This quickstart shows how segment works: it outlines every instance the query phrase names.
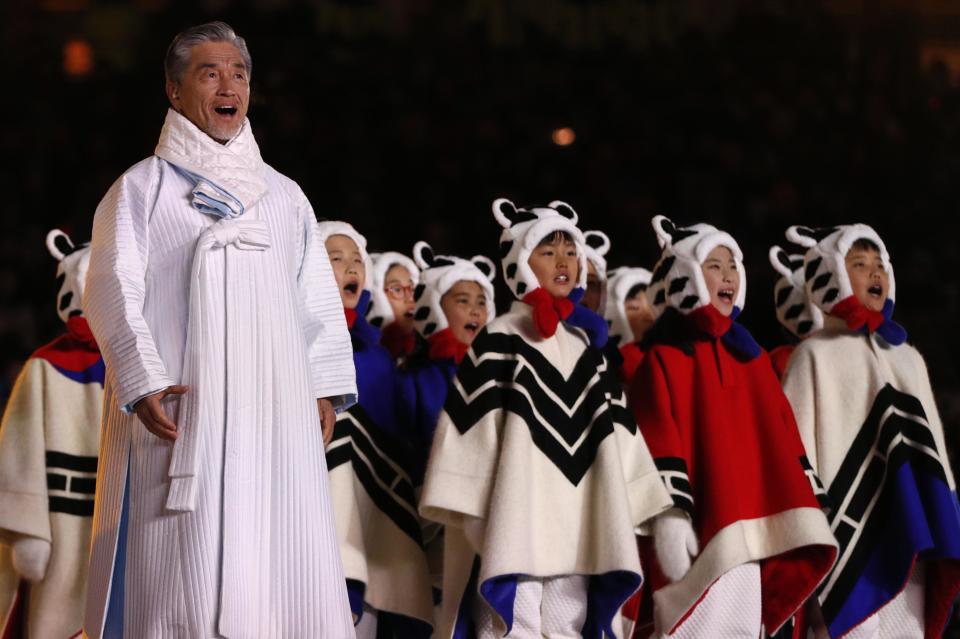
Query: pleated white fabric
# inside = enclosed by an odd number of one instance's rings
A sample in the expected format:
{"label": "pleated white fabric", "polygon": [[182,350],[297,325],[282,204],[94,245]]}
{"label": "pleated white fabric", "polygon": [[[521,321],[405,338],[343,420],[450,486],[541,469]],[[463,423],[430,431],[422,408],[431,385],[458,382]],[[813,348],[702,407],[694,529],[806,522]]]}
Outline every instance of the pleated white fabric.
{"label": "pleated white fabric", "polygon": [[[85,304],[90,323],[103,351],[108,371],[85,625],[88,637],[102,636],[111,584],[128,467],[130,495],[124,581],[124,636],[142,638],[342,638],[355,636],[332,517],[316,397],[332,397],[345,406],[356,393],[350,338],[325,249],[316,237],[313,210],[297,185],[265,165],[266,195],[236,221],[219,222],[189,206],[194,184],[167,162],[154,156],[134,166],[115,183],[96,210]],[[187,395],[164,406],[181,430],[176,446],[152,436],[125,407],[138,398],[181,381],[192,385]],[[202,299],[202,313],[192,312],[191,292]],[[188,319],[192,317],[194,339],[187,350]]]}

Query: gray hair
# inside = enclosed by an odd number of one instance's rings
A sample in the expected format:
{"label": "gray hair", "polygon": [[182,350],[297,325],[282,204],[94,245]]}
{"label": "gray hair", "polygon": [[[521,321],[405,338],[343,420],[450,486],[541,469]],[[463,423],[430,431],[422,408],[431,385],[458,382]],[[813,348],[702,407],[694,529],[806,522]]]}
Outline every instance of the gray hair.
{"label": "gray hair", "polygon": [[164,68],[167,81],[179,84],[190,60],[190,51],[194,46],[208,42],[226,42],[236,46],[246,67],[248,78],[252,70],[252,61],[245,40],[237,35],[231,26],[221,21],[215,21],[188,28],[176,36],[168,47],[164,62]]}

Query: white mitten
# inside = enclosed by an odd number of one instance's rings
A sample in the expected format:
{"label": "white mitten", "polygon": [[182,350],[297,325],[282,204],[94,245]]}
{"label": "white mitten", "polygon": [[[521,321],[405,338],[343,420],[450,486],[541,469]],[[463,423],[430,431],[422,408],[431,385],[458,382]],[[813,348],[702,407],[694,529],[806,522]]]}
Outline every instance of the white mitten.
{"label": "white mitten", "polygon": [[680,580],[689,571],[693,559],[699,552],[696,534],[688,517],[683,511],[673,507],[653,520],[653,533],[656,555],[661,569],[665,576],[672,582]]}
{"label": "white mitten", "polygon": [[24,536],[13,542],[12,549],[12,560],[14,568],[24,579],[30,582],[38,582],[44,578],[51,550],[50,542],[36,537]]}
{"label": "white mitten", "polygon": [[480,518],[464,516],[463,528],[464,534],[470,544],[478,555],[482,555],[486,521]]}

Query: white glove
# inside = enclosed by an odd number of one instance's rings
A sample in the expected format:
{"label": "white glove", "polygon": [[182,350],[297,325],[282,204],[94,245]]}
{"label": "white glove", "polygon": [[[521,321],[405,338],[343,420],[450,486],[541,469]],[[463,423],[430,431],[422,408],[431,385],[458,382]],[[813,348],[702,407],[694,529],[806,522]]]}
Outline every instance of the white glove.
{"label": "white glove", "polygon": [[47,541],[36,537],[24,536],[16,540],[12,546],[12,560],[14,568],[24,579],[30,582],[38,582],[44,578],[51,551],[51,544]]}
{"label": "white glove", "polygon": [[478,555],[482,555],[483,545],[485,534],[486,520],[474,517],[466,516],[463,523],[463,530],[465,537]]}
{"label": "white glove", "polygon": [[657,559],[664,574],[672,582],[680,580],[689,570],[693,559],[699,552],[697,536],[688,517],[682,510],[673,508],[655,518],[653,522],[653,531],[654,543]]}

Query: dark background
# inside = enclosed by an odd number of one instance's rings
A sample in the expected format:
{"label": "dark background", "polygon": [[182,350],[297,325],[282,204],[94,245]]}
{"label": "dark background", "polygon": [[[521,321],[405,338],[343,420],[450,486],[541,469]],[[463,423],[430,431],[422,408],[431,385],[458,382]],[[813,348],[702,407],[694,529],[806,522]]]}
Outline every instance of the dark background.
{"label": "dark background", "polygon": [[[499,229],[488,210],[494,197],[507,196],[522,204],[564,199],[579,211],[582,229],[601,228],[613,238],[610,265],[652,265],[657,253],[649,218],[662,211],[681,224],[706,221],[732,232],[745,251],[750,293],[742,320],[768,349],[784,341],[771,305],[774,276],[766,254],[789,224],[869,223],[883,236],[893,257],[898,285],[897,316],[928,361],[949,438],[955,441],[960,410],[957,177],[960,166],[960,3],[943,1],[738,2],[726,0],[484,0],[333,1],[260,0],[255,2],[142,0],[126,3],[85,0],[5,0],[0,11],[2,169],[0,173],[0,377],[7,386],[31,351],[63,330],[54,310],[54,262],[44,247],[45,232],[57,226],[86,242],[94,209],[111,182],[131,164],[151,154],[165,114],[162,59],[170,38],[182,28],[212,19],[226,19],[247,40],[254,60],[251,120],[266,161],[301,184],[321,217],[346,219],[367,235],[372,249],[408,250],[417,239],[428,239],[439,253],[494,255]],[[561,126],[573,129],[577,139],[567,147],[553,143],[552,133]]]}

